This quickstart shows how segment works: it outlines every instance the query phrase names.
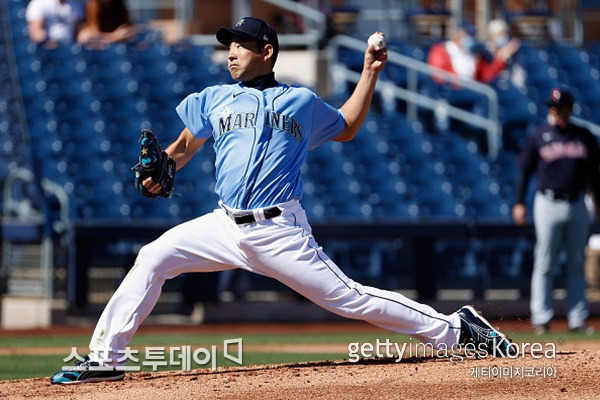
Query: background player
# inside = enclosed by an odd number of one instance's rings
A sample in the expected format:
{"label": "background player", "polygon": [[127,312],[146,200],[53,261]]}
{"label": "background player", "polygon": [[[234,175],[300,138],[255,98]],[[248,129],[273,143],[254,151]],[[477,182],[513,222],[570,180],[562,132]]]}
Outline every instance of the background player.
{"label": "background player", "polygon": [[[156,240],[142,248],[134,265],[108,303],[99,320],[90,343],[91,354],[74,369],[57,373],[50,379],[54,384],[123,379],[123,353],[139,326],[156,305],[164,281],[185,272],[207,272],[240,268],[274,278],[326,309],[345,317],[364,320],[382,328],[411,335],[420,340],[438,346],[471,342],[490,351],[494,348],[506,351],[509,342],[503,334],[494,328],[471,307],[465,307],[448,316],[396,293],[364,286],[348,278],[323,252],[313,237],[300,201],[302,190],[300,168],[310,150],[329,140],[348,141],[354,137],[366,117],[379,73],[387,60],[387,51],[370,45],[365,52],[361,77],[352,95],[339,110],[330,106],[308,89],[281,84],[275,80],[273,69],[279,50],[277,34],[273,28],[260,19],[248,17],[240,20],[234,28],[219,28],[216,39],[229,47],[228,66],[231,76],[238,84],[209,87],[184,99],[176,109],[186,127],[166,151],[175,161],[178,169],[184,167],[209,137],[213,137],[216,156],[216,191],[220,197],[219,208],[210,213],[172,228]],[[148,179],[142,183],[146,189],[158,195],[164,188]],[[114,366],[108,370],[99,369],[100,365]]]}
{"label": "background player", "polygon": [[568,91],[555,87],[547,101],[548,109],[548,121],[537,128],[523,148],[520,159],[521,171],[516,190],[516,203],[513,208],[513,221],[521,226],[525,221],[527,211],[524,201],[527,185],[532,174],[536,174],[536,192],[533,212],[536,235],[535,259],[531,282],[531,322],[535,332],[541,334],[548,330],[554,314],[552,295],[555,272],[558,267],[560,251],[566,249],[568,325],[570,329],[586,331],[585,323],[588,316],[584,270],[584,256],[589,232],[590,218],[583,198],[588,186],[593,190],[596,205],[600,199],[600,151],[594,137],[588,130],[571,124],[569,120],[574,104],[574,96]]}

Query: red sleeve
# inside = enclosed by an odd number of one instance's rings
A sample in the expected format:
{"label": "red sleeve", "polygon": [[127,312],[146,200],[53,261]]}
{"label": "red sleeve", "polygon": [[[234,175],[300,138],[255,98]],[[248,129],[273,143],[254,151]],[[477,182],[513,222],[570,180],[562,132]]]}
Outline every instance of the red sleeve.
{"label": "red sleeve", "polygon": [[505,62],[498,58],[494,58],[490,63],[487,63],[483,57],[478,57],[475,76],[478,81],[485,83],[489,83],[494,80],[501,71],[505,68],[506,64]]}
{"label": "red sleeve", "polygon": [[[429,65],[439,68],[448,72],[454,75],[456,74],[452,66],[450,58],[445,46],[445,42],[441,42],[433,45],[429,52],[427,61]],[[433,75],[432,77],[436,82],[441,83],[445,82],[441,79]]]}

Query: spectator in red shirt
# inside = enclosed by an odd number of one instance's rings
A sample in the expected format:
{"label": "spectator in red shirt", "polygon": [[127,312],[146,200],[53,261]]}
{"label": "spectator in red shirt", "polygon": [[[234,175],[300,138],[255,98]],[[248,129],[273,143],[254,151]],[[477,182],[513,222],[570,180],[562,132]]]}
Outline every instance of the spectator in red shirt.
{"label": "spectator in red shirt", "polygon": [[[512,55],[517,50],[518,46],[504,46],[502,53],[494,55],[489,54],[482,46],[479,46],[474,38],[475,33],[475,29],[472,25],[463,22],[455,27],[451,32],[450,39],[434,44],[429,51],[428,60],[429,65],[439,68],[461,78],[471,79],[485,83],[489,83],[494,80],[499,73],[505,68],[506,62]],[[439,76],[434,75],[433,79],[439,83],[447,82]]]}

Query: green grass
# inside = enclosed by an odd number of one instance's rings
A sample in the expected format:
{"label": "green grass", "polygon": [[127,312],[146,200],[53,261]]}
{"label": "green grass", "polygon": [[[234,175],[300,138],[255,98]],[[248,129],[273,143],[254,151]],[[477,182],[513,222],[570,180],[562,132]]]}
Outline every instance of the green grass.
{"label": "green grass", "polygon": [[[0,380],[6,380],[45,377],[49,377],[54,373],[60,371],[62,367],[72,365],[63,362],[63,356],[57,355],[12,355],[10,356],[0,356]],[[347,354],[337,353],[309,353],[303,354],[248,352],[244,353],[243,362],[243,366],[271,364],[280,364],[298,362],[319,361],[341,359],[347,358]],[[217,366],[239,366],[238,364],[224,358],[222,353],[217,353]],[[140,367],[142,371],[148,372],[153,370],[151,366],[141,364],[146,358],[139,354],[140,363],[134,364]],[[159,366],[157,371],[181,370],[181,366]],[[212,365],[198,365],[192,361],[191,370],[202,368],[209,369]],[[127,366],[135,366],[130,362]]]}
{"label": "green grass", "polygon": [[[407,342],[410,336],[392,333],[346,333],[274,334],[239,333],[234,332],[227,334],[212,334],[180,333],[176,332],[171,334],[167,333],[137,333],[132,341],[130,346],[179,346],[183,345],[200,346],[206,346],[223,344],[223,340],[242,337],[244,344],[319,344],[340,343],[363,342],[388,339],[393,342]],[[68,355],[71,347],[88,347],[90,338],[86,336],[44,336],[40,337],[22,336],[12,336],[8,335],[0,337],[0,348],[15,347],[62,347]],[[581,333],[559,332],[551,332],[543,335],[537,336],[529,332],[508,333],[513,340],[520,342],[529,342],[542,340],[557,342],[561,340],[567,341],[600,340],[600,333],[591,337]]]}
{"label": "green grass", "polygon": [[[398,342],[408,340],[408,336],[396,334],[350,333],[345,334],[333,333],[311,334],[251,334],[245,333],[215,334],[169,333],[138,333],[129,345],[136,348],[154,346],[175,347],[186,346],[210,348],[213,344],[221,348],[225,339],[243,338],[243,346],[255,344],[328,344],[335,343],[366,342],[389,339]],[[4,336],[0,338],[0,348],[56,348],[60,355],[0,355],[0,380],[44,377],[60,370],[63,365],[73,365],[73,361],[66,363],[62,360],[69,355],[72,347],[77,347],[77,354],[81,356],[86,354],[89,338],[85,336],[48,336],[36,337],[16,336]],[[306,353],[264,352],[243,350],[243,365],[256,365],[343,359],[348,357],[347,353]],[[139,365],[143,371],[152,371],[151,366],[142,366],[144,359],[144,350],[140,349],[136,356],[141,362],[127,365]],[[232,366],[237,364],[223,357],[222,353],[217,353],[217,366]],[[171,367],[159,367],[159,370],[180,369],[179,365]],[[198,365],[192,361],[192,368],[211,367]]]}
{"label": "green grass", "polygon": [[35,336],[37,337],[29,336],[0,336],[0,348],[13,347],[64,347],[67,352],[71,346],[80,347],[86,347],[89,343],[89,337],[75,336]]}
{"label": "green grass", "polygon": [[52,373],[61,369],[63,356],[55,355],[11,355],[9,356],[0,356],[0,379],[4,380],[30,378],[37,377],[48,376]]}
{"label": "green grass", "polygon": [[[245,344],[292,344],[315,343],[319,344],[336,343],[362,342],[371,340],[388,338],[392,341],[407,341],[409,336],[391,333],[380,334],[374,333],[348,333],[344,334],[336,333],[302,334],[263,334],[249,333],[209,334],[185,333],[170,333],[139,333],[134,336],[130,346],[189,345],[198,346],[207,345],[222,344],[223,340],[242,337]],[[88,347],[90,338],[86,336],[48,336],[44,337],[12,336],[8,335],[0,337],[0,348],[7,347],[63,347],[68,351],[72,346],[81,347]]]}
{"label": "green grass", "polygon": [[[147,333],[141,332],[134,337],[131,346],[138,348],[153,346],[175,347],[186,346],[210,348],[213,344],[222,349],[223,339],[243,338],[244,346],[256,344],[282,345],[289,344],[348,344],[354,342],[362,343],[389,340],[396,343],[402,343],[410,341],[409,336],[391,333],[339,333],[253,334],[232,332],[228,334],[159,333]],[[59,354],[0,355],[0,380],[39,377],[47,377],[59,370],[64,365],[73,365],[62,360],[69,355],[72,346],[77,347],[79,356],[85,356],[90,337],[80,335],[72,336],[46,336],[36,337],[15,335],[0,337],[0,348],[56,348]],[[348,353],[296,353],[255,351],[243,349],[243,366],[341,359],[348,359]],[[557,344],[586,340],[600,340],[600,335],[589,336],[565,332],[553,332],[540,336],[536,336],[528,332],[509,333],[515,342],[544,343],[551,342]],[[127,365],[141,366],[142,371],[152,371],[151,366],[142,366],[144,358],[144,350],[140,349],[136,356],[140,359],[139,363]],[[217,358],[217,366],[229,366],[238,364],[224,358],[222,353],[218,353]],[[159,371],[165,371],[169,369],[182,369],[178,365],[170,368],[160,366]],[[211,366],[201,366],[192,361],[192,369]]]}

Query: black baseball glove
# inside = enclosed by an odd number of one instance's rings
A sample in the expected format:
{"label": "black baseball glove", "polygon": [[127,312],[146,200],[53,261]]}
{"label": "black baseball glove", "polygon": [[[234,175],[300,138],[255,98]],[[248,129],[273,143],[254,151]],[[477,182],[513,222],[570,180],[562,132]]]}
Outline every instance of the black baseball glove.
{"label": "black baseball glove", "polygon": [[[139,142],[141,143],[141,152],[138,163],[130,169],[135,172],[135,179],[134,183],[137,190],[143,195],[150,198],[155,198],[159,196],[169,198],[172,193],[176,169],[175,160],[163,151],[157,139],[154,135],[151,130],[142,130]],[[158,184],[162,187],[162,191],[158,195],[148,191],[142,184],[149,176],[153,182]]]}

